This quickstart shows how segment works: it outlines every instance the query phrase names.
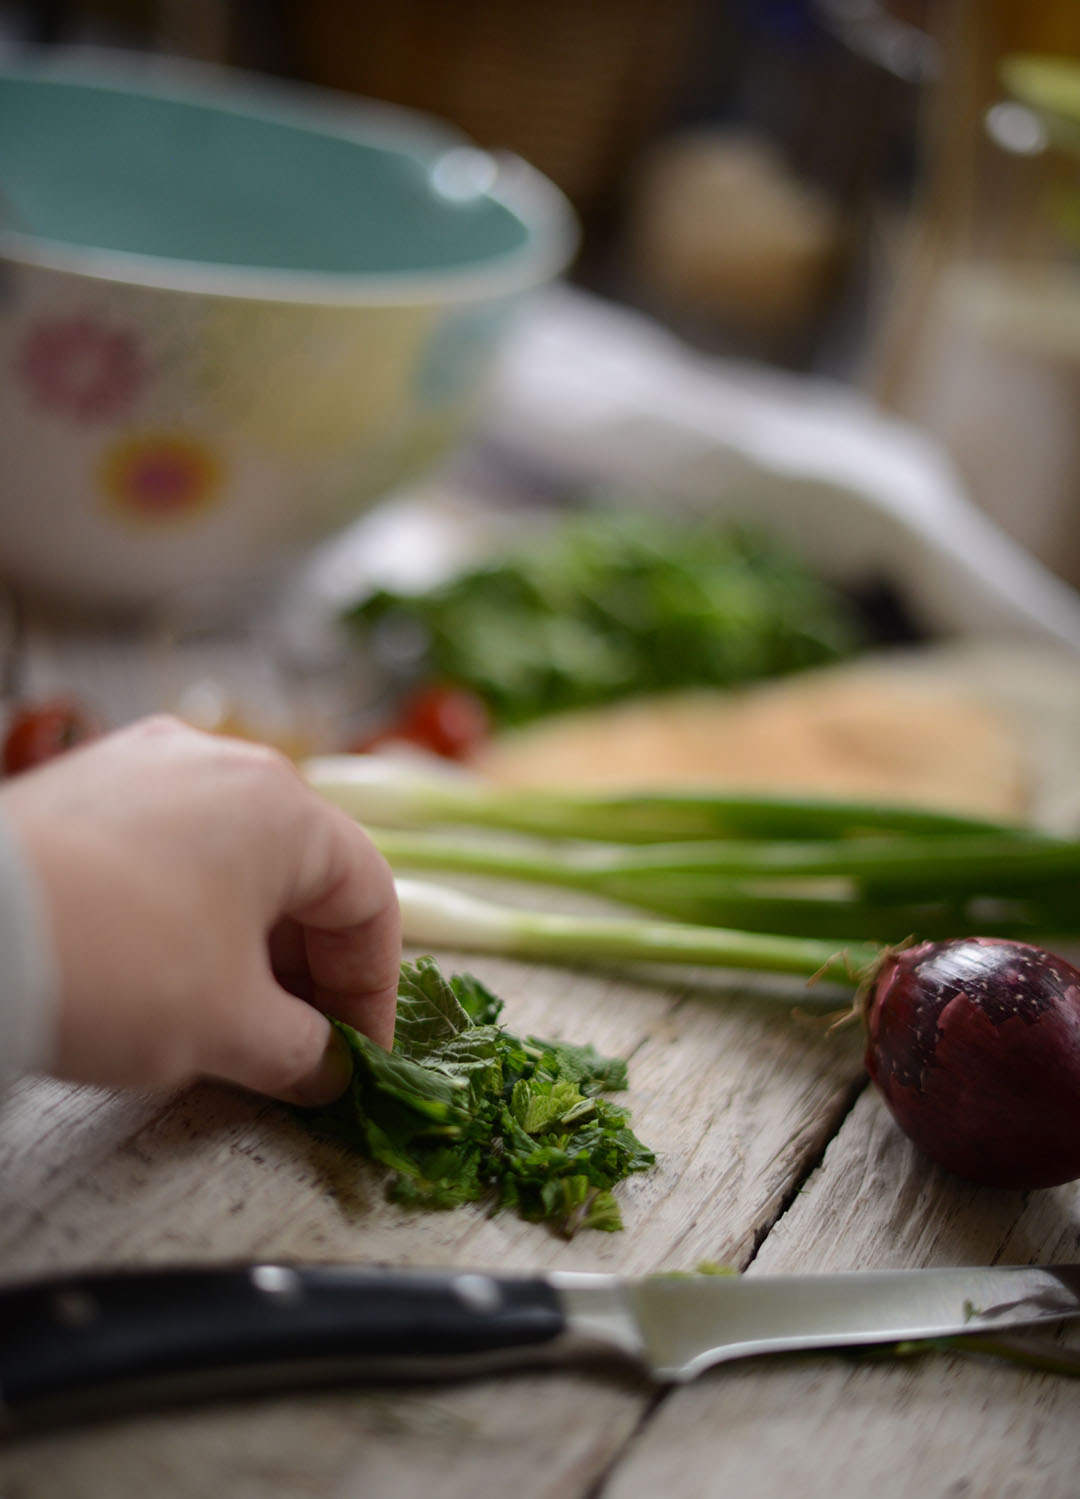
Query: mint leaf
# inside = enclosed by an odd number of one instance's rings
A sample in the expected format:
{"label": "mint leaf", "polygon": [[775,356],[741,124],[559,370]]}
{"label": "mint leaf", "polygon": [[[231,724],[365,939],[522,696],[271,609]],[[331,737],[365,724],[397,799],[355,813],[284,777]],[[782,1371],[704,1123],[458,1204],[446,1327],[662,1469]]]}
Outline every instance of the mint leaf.
{"label": "mint leaf", "polygon": [[389,1053],[345,1024],[334,1022],[350,1048],[355,1071],[347,1095],[329,1108],[298,1112],[311,1128],[357,1149],[389,1170],[388,1195],[398,1203],[440,1210],[487,1199],[494,1210],[511,1209],[529,1221],[545,1221],[568,1238],[582,1227],[613,1231],[622,1223],[611,1189],[629,1174],[647,1169],[656,1159],[630,1130],[627,1111],[598,1096],[601,1090],[626,1086],[626,1066],[587,1047],[516,1037],[496,1023],[503,1003],[469,974],[444,978],[430,956],[402,966],[396,1041]]}
{"label": "mint leaf", "polygon": [[451,989],[473,1023],[477,1025],[495,1024],[504,1009],[503,1001],[490,992],[480,981],[470,974],[453,975],[449,981]]}
{"label": "mint leaf", "polygon": [[546,1053],[539,1063],[540,1068],[556,1076],[573,1079],[584,1094],[623,1090],[628,1086],[627,1067],[623,1059],[602,1057],[591,1045],[576,1045],[564,1042],[546,1042],[530,1037],[529,1042]]}
{"label": "mint leaf", "polygon": [[514,1086],[511,1096],[511,1109],[514,1117],[526,1134],[534,1136],[552,1128],[573,1126],[569,1123],[570,1117],[584,1106],[589,1109],[589,1118],[596,1110],[584,1098],[571,1080],[545,1081],[530,1081],[522,1078]]}
{"label": "mint leaf", "polygon": [[472,1021],[431,957],[421,957],[417,963],[402,965],[399,981],[394,1051],[418,1059],[431,1055],[438,1047],[468,1029]]}

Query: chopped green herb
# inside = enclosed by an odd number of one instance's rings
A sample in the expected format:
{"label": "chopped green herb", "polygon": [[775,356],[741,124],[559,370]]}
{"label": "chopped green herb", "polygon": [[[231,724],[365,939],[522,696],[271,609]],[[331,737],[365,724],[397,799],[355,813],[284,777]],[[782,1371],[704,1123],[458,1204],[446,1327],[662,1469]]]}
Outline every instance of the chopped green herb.
{"label": "chopped green herb", "polygon": [[678,1279],[695,1279],[701,1276],[721,1276],[725,1277],[738,1276],[741,1272],[737,1266],[711,1261],[702,1261],[691,1271],[674,1271],[656,1272],[657,1278]]}
{"label": "chopped green herb", "polygon": [[584,1046],[514,1036],[498,1023],[503,1003],[470,974],[445,978],[430,956],[402,965],[395,1046],[389,1053],[346,1025],[335,1022],[351,1049],[355,1072],[347,1095],[329,1108],[301,1113],[311,1128],[356,1147],[392,1171],[387,1195],[399,1202],[439,1210],[486,1199],[494,1210],[511,1208],[527,1221],[546,1221],[567,1238],[583,1227],[614,1231],[623,1226],[612,1188],[629,1174],[647,1169],[655,1159],[630,1130],[628,1112],[597,1095],[626,1086],[626,1065]]}

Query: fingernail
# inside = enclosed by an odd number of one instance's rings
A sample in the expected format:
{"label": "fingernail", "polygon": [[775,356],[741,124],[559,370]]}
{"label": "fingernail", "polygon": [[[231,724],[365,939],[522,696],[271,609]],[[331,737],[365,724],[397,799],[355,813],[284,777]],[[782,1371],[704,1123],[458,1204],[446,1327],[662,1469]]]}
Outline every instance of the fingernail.
{"label": "fingernail", "polygon": [[351,1082],[353,1067],[351,1052],[344,1038],[336,1028],[332,1028],[329,1042],[316,1072],[295,1089],[295,1101],[302,1106],[311,1107],[332,1103],[342,1096]]}

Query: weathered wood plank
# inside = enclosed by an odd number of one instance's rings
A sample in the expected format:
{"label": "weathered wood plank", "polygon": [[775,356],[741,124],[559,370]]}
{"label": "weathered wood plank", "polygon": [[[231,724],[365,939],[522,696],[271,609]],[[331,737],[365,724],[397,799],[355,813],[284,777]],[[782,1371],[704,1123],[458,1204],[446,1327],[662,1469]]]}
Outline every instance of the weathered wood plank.
{"label": "weathered wood plank", "polygon": [[[722,1370],[666,1398],[613,1477],[604,1499],[643,1499],[661,1492],[673,1499],[711,1493],[797,1493],[811,1499],[979,1495],[981,1499],[1070,1499],[1076,1493],[1080,1435],[1075,1419],[1077,1386],[1067,1379],[1027,1372],[993,1360],[936,1355],[880,1365],[837,1357],[775,1361]],[[829,1147],[823,1162],[766,1239],[749,1274],[934,1264],[1055,1262],[1080,1260],[1080,1189],[1073,1186],[1029,1194],[990,1191],[968,1186],[927,1165],[898,1131],[875,1093],[866,1091]]]}
{"label": "weathered wood plank", "polygon": [[[171,1098],[111,1095],[42,1082],[19,1089],[0,1113],[0,1266],[6,1276],[95,1264],[256,1255],[522,1268],[688,1269],[704,1259],[746,1264],[761,1243],[752,1271],[1006,1259],[1080,1258],[1077,1201],[1071,1189],[1023,1197],[972,1192],[920,1163],[868,1093],[846,1114],[861,1079],[857,1038],[798,1022],[746,983],[733,995],[717,977],[592,974],[440,954],[450,967],[470,967],[507,999],[511,1027],[576,1038],[630,1057],[635,1128],[660,1154],[658,1169],[621,1189],[627,1233],[582,1236],[566,1246],[538,1227],[468,1209],[445,1215],[405,1214],[383,1201],[378,1172],[307,1134],[276,1105],[204,1085]],[[649,1403],[642,1389],[563,1374],[435,1390],[355,1392],[240,1404],[127,1421],[19,1444],[0,1453],[3,1499],[44,1499],[57,1493],[111,1499],[154,1492],[179,1499],[226,1491],[268,1499],[309,1494],[477,1495],[510,1485],[522,1495],[580,1499],[611,1469],[605,1499],[718,1492],[830,1494],[1072,1495],[1077,1454],[1071,1385],[1000,1367],[946,1359],[896,1367],[818,1360],[726,1371],[668,1398],[632,1441]],[[24,680],[27,690],[80,689],[114,722],[177,703],[184,686],[201,674],[253,673],[256,699],[270,703],[280,687],[258,641],[174,656],[157,642],[106,633],[68,635],[32,621]],[[1045,821],[1074,814],[1076,703],[1059,695],[1037,744],[1037,808]],[[1012,676],[1018,710],[1037,709],[1056,666],[1038,680],[1021,665]],[[820,1169],[803,1181],[832,1137]]]}
{"label": "weathered wood plank", "polygon": [[[41,1082],[17,1090],[0,1116],[0,1260],[7,1275],[104,1263],[265,1256],[531,1268],[554,1265],[643,1271],[719,1258],[743,1262],[827,1140],[859,1070],[851,1048],[789,1022],[785,1003],[754,1005],[727,992],[715,976],[683,975],[675,982],[443,955],[448,967],[470,967],[507,1000],[507,1023],[517,1029],[584,1040],[632,1059],[630,1104],[638,1131],[659,1152],[659,1167],[620,1191],[628,1230],[620,1236],[583,1235],[567,1246],[539,1227],[469,1209],[442,1215],[408,1214],[384,1202],[378,1172],[305,1133],[283,1109],[232,1091],[205,1085],[171,1098],[110,1095]],[[0,1483],[27,1499],[58,1491],[115,1496],[155,1489],[180,1496],[229,1489],[261,1495],[369,1491],[373,1477],[405,1494],[484,1492],[508,1482],[525,1494],[582,1495],[615,1457],[646,1408],[641,1391],[561,1376],[426,1393],[328,1395],[128,1422],[23,1445],[0,1455]],[[26,681],[38,690],[79,689],[116,723],[152,707],[174,706],[174,668],[138,644],[31,631]]]}
{"label": "weathered wood plank", "polygon": [[329,1496],[393,1495],[397,1499],[476,1499],[477,1495],[508,1493],[559,1499],[585,1494],[634,1430],[643,1397],[631,1387],[564,1375],[519,1377],[461,1385],[390,1392],[359,1391],[236,1404],[122,1421],[24,1442],[0,1455],[0,1479],[6,1499],[147,1499],[199,1499],[226,1494],[235,1499],[325,1499]]}
{"label": "weathered wood plank", "polygon": [[975,1499],[1074,1499],[1080,1442],[1075,1415],[1076,1389],[1072,1382],[1028,1375],[1010,1367],[942,1357],[897,1368],[824,1359],[795,1360],[783,1366],[748,1365],[711,1375],[665,1403],[615,1471],[603,1499],[679,1499],[683,1496],[797,1494],[802,1499]]}
{"label": "weathered wood plank", "polygon": [[782,1005],[674,989],[666,993],[624,978],[440,954],[448,969],[467,965],[507,999],[506,1023],[525,1032],[576,1038],[632,1058],[629,1103],[638,1133],[658,1151],[658,1167],[620,1188],[629,1231],[620,1235],[581,1234],[570,1247],[506,1214],[492,1220],[480,1209],[433,1215],[401,1211],[382,1202],[378,1175],[333,1143],[313,1140],[282,1108],[236,1092],[207,1085],[161,1100],[39,1083],[16,1089],[0,1117],[0,1255],[7,1271],[84,1263],[92,1257],[145,1258],[180,1252],[196,1257],[245,1252],[472,1260],[490,1264],[558,1264],[645,1271],[717,1258],[743,1263],[803,1173],[820,1153],[859,1076],[858,1057],[847,1038],[791,1021]]}
{"label": "weathered wood plank", "polygon": [[[379,1174],[332,1143],[313,1140],[276,1106],[224,1089],[202,1086],[168,1100],[118,1097],[41,1082],[17,1090],[0,1119],[0,1257],[7,1275],[98,1263],[269,1256],[521,1268],[555,1265],[640,1271],[746,1257],[827,1137],[858,1071],[850,1048],[814,1028],[793,1027],[783,1010],[691,991],[668,991],[610,976],[472,959],[470,966],[508,999],[508,1023],[529,1031],[568,1035],[632,1056],[630,1102],[638,1131],[660,1152],[659,1168],[620,1190],[629,1231],[619,1235],[582,1234],[567,1246],[539,1227],[469,1209],[434,1215],[406,1213],[383,1201]],[[377,1473],[405,1494],[426,1494],[452,1451],[453,1479],[442,1476],[438,1492],[472,1494],[509,1481],[524,1495],[581,1495],[614,1458],[646,1409],[642,1392],[560,1376],[420,1395],[416,1393],[311,1397],[275,1403],[274,1412],[241,1406],[72,1434],[0,1454],[0,1482],[27,1499],[57,1492],[120,1495],[150,1486],[182,1496],[259,1480],[267,1497],[305,1492],[295,1478],[315,1446],[316,1492],[351,1492]],[[451,1423],[427,1430],[431,1405]]]}

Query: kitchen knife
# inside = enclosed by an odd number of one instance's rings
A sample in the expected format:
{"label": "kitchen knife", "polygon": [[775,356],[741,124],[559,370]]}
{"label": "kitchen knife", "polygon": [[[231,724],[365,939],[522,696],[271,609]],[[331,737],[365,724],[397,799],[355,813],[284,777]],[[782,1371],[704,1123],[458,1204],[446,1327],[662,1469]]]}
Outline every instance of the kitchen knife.
{"label": "kitchen knife", "polygon": [[13,1285],[0,1292],[0,1426],[7,1428],[182,1399],[364,1379],[429,1378],[613,1356],[661,1383],[683,1382],[724,1361],[750,1356],[1002,1331],[1075,1316],[1080,1310],[1080,1266],[963,1268],[790,1276],[659,1275],[637,1280],[564,1271],[516,1277],[470,1270],[426,1271],[379,1268],[255,1264],[240,1266],[148,1269],[74,1275]]}

